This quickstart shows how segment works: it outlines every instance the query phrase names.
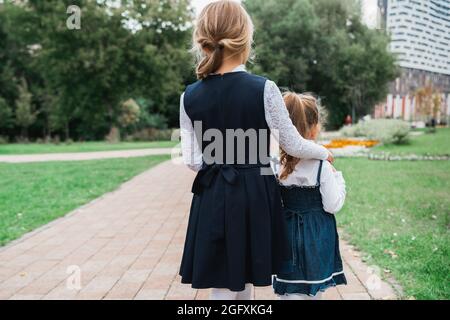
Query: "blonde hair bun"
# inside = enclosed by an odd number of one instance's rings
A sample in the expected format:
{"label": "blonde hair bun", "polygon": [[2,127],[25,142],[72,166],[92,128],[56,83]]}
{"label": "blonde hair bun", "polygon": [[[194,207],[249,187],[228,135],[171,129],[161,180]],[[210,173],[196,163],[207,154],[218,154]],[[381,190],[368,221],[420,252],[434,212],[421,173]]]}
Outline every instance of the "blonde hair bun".
{"label": "blonde hair bun", "polygon": [[225,50],[228,57],[239,55],[242,57],[243,63],[247,61],[251,52],[251,47],[253,40],[253,32],[254,28],[250,17],[242,5],[235,1],[229,0],[221,0],[209,4],[203,9],[198,17],[193,34],[193,48],[196,53],[198,61],[196,69],[196,74],[199,79],[205,78],[219,69],[223,62]]}

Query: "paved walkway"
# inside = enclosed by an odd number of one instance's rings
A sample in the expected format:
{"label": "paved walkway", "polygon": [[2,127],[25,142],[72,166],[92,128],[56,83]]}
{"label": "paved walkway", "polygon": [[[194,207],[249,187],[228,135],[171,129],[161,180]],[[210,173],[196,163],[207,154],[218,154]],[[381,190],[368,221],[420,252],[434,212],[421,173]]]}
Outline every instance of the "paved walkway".
{"label": "paved walkway", "polygon": [[152,155],[171,154],[172,148],[150,148],[148,149],[124,150],[90,152],[68,153],[30,154],[32,155],[0,155],[0,162],[13,163],[43,162],[50,161],[71,161],[94,160],[98,159],[121,158],[138,157]]}
{"label": "paved walkway", "polygon": [[[186,285],[182,285],[177,274],[184,240],[191,195],[189,191],[194,175],[182,166],[165,162],[122,185],[119,189],[100,198],[0,249],[0,299],[208,299],[209,290],[195,290]],[[346,243],[341,242],[342,250],[348,285],[330,289],[323,295],[328,299],[391,299],[396,297],[390,285],[382,281],[360,261],[359,253]],[[271,288],[257,288],[254,294],[256,299],[274,299]]]}

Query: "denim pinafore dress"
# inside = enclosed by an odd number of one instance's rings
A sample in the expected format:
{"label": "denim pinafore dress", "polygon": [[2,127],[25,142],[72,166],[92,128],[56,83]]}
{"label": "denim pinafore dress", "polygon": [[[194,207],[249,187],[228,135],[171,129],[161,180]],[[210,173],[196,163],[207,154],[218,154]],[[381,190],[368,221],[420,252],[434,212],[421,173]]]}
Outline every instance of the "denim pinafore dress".
{"label": "denim pinafore dress", "polygon": [[320,191],[320,178],[323,161],[320,162],[315,186],[281,186],[281,191],[284,215],[287,222],[290,242],[291,256],[290,260],[285,262],[280,273],[274,277],[273,285],[275,293],[279,295],[292,294],[305,294],[313,296],[329,287],[347,283],[344,273],[339,248],[339,241],[336,224],[335,215],[326,212],[323,208],[322,199]]}

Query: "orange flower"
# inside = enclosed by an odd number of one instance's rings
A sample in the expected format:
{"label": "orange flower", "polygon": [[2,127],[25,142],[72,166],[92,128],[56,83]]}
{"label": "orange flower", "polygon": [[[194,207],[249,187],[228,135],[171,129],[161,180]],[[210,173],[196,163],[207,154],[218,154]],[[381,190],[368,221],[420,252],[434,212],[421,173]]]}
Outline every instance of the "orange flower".
{"label": "orange flower", "polygon": [[364,140],[344,139],[334,139],[329,143],[325,145],[323,145],[327,148],[342,148],[348,146],[361,146],[365,147],[370,148],[378,144],[380,142],[376,140]]}

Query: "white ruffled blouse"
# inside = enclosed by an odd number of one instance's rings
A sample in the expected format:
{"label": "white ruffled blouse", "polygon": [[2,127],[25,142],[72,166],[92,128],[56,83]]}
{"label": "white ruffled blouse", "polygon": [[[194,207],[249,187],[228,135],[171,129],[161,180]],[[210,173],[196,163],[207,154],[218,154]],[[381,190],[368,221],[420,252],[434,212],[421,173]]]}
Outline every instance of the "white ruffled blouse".
{"label": "white ruffled blouse", "polygon": [[[295,157],[306,159],[319,159],[326,160],[328,157],[328,151],[324,147],[303,138],[292,123],[285,105],[281,92],[274,82],[267,80],[265,84],[264,93],[264,108],[266,121],[272,133],[276,132],[277,134],[273,136],[287,153]],[[203,161],[201,148],[196,138],[192,122],[185,110],[184,103],[184,92],[180,100],[180,129],[182,154],[184,163],[190,168],[195,171],[200,170]],[[241,65],[230,72],[246,71],[245,66]]]}

